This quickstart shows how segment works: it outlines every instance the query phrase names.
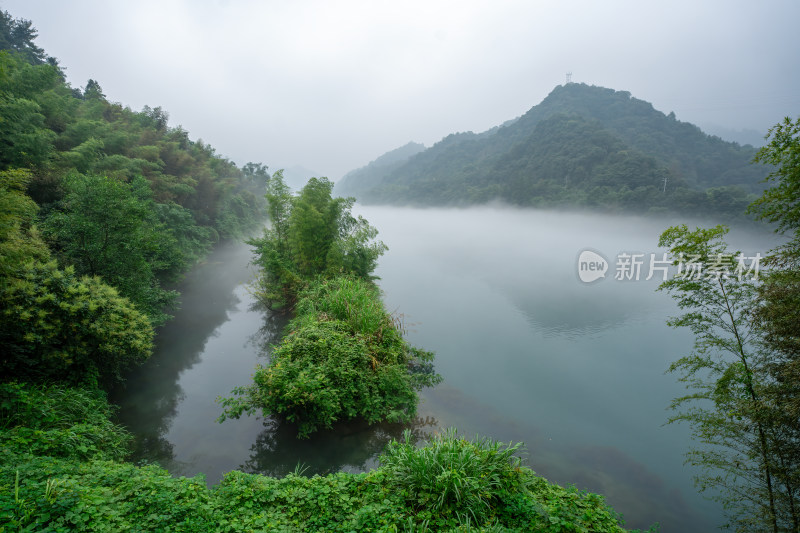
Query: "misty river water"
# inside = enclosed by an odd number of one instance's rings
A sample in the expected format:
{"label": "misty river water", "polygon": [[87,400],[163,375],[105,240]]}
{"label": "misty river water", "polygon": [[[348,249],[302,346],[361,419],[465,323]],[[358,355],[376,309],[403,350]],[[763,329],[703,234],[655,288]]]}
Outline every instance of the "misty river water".
{"label": "misty river water", "polygon": [[[678,310],[666,293],[656,292],[657,280],[646,281],[652,253],[662,260],[657,237],[673,220],[495,208],[422,209],[357,206],[356,211],[371,222],[389,247],[377,270],[387,309],[403,317],[410,343],[436,352],[436,367],[445,382],[423,392],[418,417],[411,429],[421,438],[442,427],[455,426],[463,433],[526,443],[528,465],[551,481],[602,493],[630,528],[660,523],[664,532],[710,531],[722,523],[720,507],[699,496],[692,483],[693,470],[682,462],[691,442],[687,426],[666,425],[669,401],[685,391],[676,376],[664,373],[670,362],[691,350],[691,334],[669,328],[664,322]],[[403,425],[347,423],[300,441],[291,426],[256,416],[216,423],[220,410],[214,399],[250,382],[255,364],[267,361],[269,342],[275,342],[287,319],[259,308],[248,291],[250,247],[237,242],[220,247],[182,283],[182,308],[160,332],[155,353],[112,397],[121,406],[119,418],[136,436],[135,460],[157,462],[177,475],[205,474],[208,484],[217,483],[225,472],[236,469],[282,476],[303,464],[307,475],[337,471],[361,471],[374,467],[385,443],[402,435]],[[587,247],[604,256],[610,265],[606,277],[588,285],[577,274],[578,254]],[[770,234],[734,230],[730,243],[747,254],[764,253],[777,242]],[[614,280],[619,253],[643,254],[640,279]]]}

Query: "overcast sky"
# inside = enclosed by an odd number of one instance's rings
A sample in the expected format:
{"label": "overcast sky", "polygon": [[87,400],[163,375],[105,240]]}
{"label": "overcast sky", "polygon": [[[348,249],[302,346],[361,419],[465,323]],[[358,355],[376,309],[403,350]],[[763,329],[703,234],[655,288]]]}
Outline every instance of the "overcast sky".
{"label": "overcast sky", "polygon": [[603,0],[551,2],[515,1],[353,1],[137,0],[0,0],[0,6],[14,17],[32,20],[39,33],[38,44],[60,61],[73,87],[83,87],[89,78],[97,79],[109,99],[139,110],[145,105],[160,106],[169,113],[171,126],[183,125],[193,139],[201,138],[234,162],[261,161],[273,169],[301,165],[334,179],[411,140],[431,145],[453,131],[482,131],[520,115],[539,102],[571,72],[573,81],[628,91],[683,121],[764,132],[784,116],[800,116],[800,42],[797,37],[800,1]]}

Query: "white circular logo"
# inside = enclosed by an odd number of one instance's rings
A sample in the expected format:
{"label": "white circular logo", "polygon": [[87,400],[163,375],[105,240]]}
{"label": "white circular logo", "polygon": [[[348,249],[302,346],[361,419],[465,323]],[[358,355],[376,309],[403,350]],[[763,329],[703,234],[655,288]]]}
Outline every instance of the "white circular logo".
{"label": "white circular logo", "polygon": [[609,266],[607,260],[603,256],[596,252],[591,250],[583,250],[579,255],[577,265],[579,279],[585,283],[592,283],[600,279],[604,279]]}

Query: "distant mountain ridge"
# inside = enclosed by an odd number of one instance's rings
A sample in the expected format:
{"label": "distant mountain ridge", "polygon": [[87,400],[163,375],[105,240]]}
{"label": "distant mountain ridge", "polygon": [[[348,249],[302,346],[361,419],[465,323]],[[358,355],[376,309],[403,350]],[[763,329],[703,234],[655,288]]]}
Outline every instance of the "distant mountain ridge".
{"label": "distant mountain ridge", "polygon": [[762,186],[761,182],[770,169],[750,164],[757,150],[751,146],[741,146],[704,133],[696,125],[676,120],[674,113],[665,114],[627,92],[582,84],[572,83],[556,87],[545,99],[522,116],[480,134],[470,132],[451,134],[426,150],[394,150],[391,165],[376,165],[380,158],[369,165],[347,174],[337,185],[337,192],[356,196],[362,203],[421,205],[466,205],[498,200],[520,206],[587,206],[612,210],[740,213]]}
{"label": "distant mountain ridge", "polygon": [[407,161],[410,157],[425,150],[425,146],[420,143],[410,142],[405,145],[390,151],[382,155],[367,165],[349,172],[342,177],[336,184],[336,194],[348,195],[348,185],[385,177],[387,175]]}

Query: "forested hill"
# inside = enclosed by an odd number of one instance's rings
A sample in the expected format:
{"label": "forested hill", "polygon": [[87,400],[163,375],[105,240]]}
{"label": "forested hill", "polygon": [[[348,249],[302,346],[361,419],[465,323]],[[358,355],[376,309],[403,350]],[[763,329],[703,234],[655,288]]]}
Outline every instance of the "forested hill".
{"label": "forested hill", "polygon": [[[169,127],[167,113],[158,107],[135,111],[106,97],[98,81],[88,80],[84,89],[69,85],[57,61],[35,45],[36,31],[28,21],[14,19],[8,12],[0,12],[0,222],[0,292],[9,300],[23,279],[31,282],[33,287],[46,287],[50,277],[76,276],[76,284],[84,275],[110,286],[153,325],[163,324],[178,294],[163,287],[176,281],[219,240],[245,235],[265,217],[264,191],[269,177],[265,165],[248,163],[241,169],[201,141],[192,140],[182,127]],[[26,345],[20,340],[38,338],[29,331],[17,335],[7,308],[0,326],[0,338],[7,349],[30,360],[50,347]],[[41,326],[53,331],[52,317]],[[56,347],[63,339],[47,339]]]}
{"label": "forested hill", "polygon": [[670,211],[733,214],[742,212],[750,200],[749,195],[763,191],[761,181],[770,169],[750,164],[757,150],[704,134],[699,128],[658,111],[648,102],[634,98],[628,92],[574,83],[557,87],[539,104],[517,119],[480,134],[469,132],[450,135],[428,149],[394,162],[391,167],[370,165],[345,176],[337,186],[337,192],[356,196],[361,202],[421,205],[465,205],[497,200],[523,206],[586,206],[615,211],[656,212]]}
{"label": "forested hill", "polygon": [[357,188],[359,185],[381,180],[406,163],[409,158],[425,150],[425,145],[418,143],[410,142],[405,145],[390,151],[382,155],[367,165],[349,172],[336,184],[336,191],[340,194],[350,194],[349,186],[353,186]]}

